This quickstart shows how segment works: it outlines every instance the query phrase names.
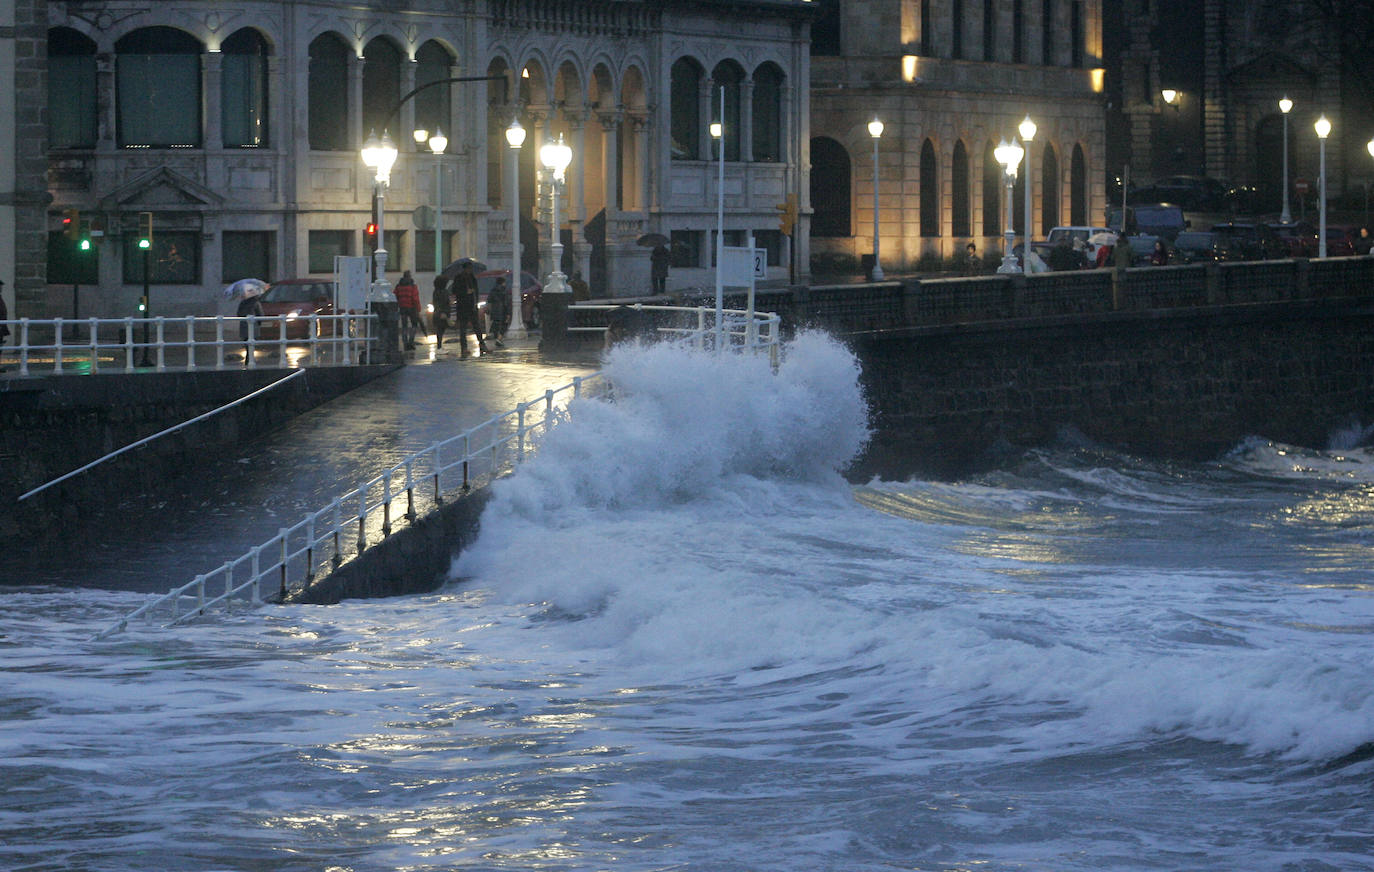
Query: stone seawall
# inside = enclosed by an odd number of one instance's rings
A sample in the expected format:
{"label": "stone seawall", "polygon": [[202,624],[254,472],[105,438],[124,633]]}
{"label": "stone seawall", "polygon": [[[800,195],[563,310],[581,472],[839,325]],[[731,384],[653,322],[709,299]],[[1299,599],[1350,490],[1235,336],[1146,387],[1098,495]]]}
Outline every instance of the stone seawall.
{"label": "stone seawall", "polygon": [[1333,429],[1355,422],[1374,423],[1374,300],[1346,299],[1155,310],[871,332],[848,337],[863,363],[865,385],[875,416],[876,438],[855,473],[957,475],[982,464],[1002,446],[1023,447],[1052,442],[1063,428],[1071,427],[1098,442],[1160,457],[1213,458],[1250,435],[1311,447],[1327,447]]}
{"label": "stone seawall", "polygon": [[41,546],[56,541],[63,531],[77,526],[94,509],[109,505],[113,494],[140,493],[154,497],[172,480],[197,466],[197,460],[228,445],[244,443],[333,398],[397,368],[389,365],[308,369],[303,376],[243,404],[126,453],[18,504],[17,497],[115,450],[203,414],[290,375],[292,371],[275,369],[52,376],[0,381],[0,506],[0,538]]}

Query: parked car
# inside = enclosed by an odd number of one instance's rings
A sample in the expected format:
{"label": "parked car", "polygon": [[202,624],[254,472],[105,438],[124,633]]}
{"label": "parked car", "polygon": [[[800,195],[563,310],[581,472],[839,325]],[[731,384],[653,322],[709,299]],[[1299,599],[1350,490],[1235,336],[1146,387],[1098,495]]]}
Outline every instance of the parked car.
{"label": "parked car", "polygon": [[[1137,204],[1127,207],[1127,228],[1128,232],[1160,237],[1171,243],[1182,232],[1190,228],[1190,223],[1184,216],[1184,212],[1181,206],[1169,203]],[[1108,227],[1119,233],[1122,226],[1120,206],[1110,206],[1106,213]]]}
{"label": "parked car", "polygon": [[1042,243],[1032,243],[1033,247],[1043,258],[1047,259],[1049,251],[1063,239],[1067,237],[1072,245],[1073,240],[1081,240],[1084,244],[1087,264],[1092,265],[1095,259],[1097,250],[1100,246],[1096,243],[1089,241],[1098,234],[1110,232],[1107,227],[1071,225],[1054,227],[1050,230],[1042,247]]}
{"label": "parked car", "polygon": [[1318,229],[1313,225],[1307,222],[1295,222],[1283,223],[1275,221],[1266,223],[1285,244],[1291,257],[1316,257],[1318,248]]}
{"label": "parked car", "polygon": [[1289,247],[1268,224],[1228,222],[1214,225],[1209,230],[1226,237],[1227,246],[1233,256],[1228,259],[1258,260],[1283,258],[1289,256]]}
{"label": "parked car", "polygon": [[1328,257],[1350,256],[1369,253],[1368,249],[1358,252],[1356,247],[1360,236],[1360,227],[1356,225],[1328,225],[1326,229],[1326,251]]}
{"label": "parked car", "polygon": [[1229,250],[1226,237],[1221,234],[1208,231],[1190,231],[1179,233],[1174,242],[1171,262],[1178,264],[1189,264],[1228,260]]}
{"label": "parked car", "polygon": [[[335,315],[334,304],[335,288],[333,280],[305,278],[291,278],[272,283],[261,299],[264,315],[274,319],[286,315],[286,339],[306,339],[309,334],[309,315]],[[266,321],[259,325],[258,338],[263,339],[276,339],[280,338],[278,321]],[[317,335],[333,335],[333,321],[324,321],[319,324]]]}

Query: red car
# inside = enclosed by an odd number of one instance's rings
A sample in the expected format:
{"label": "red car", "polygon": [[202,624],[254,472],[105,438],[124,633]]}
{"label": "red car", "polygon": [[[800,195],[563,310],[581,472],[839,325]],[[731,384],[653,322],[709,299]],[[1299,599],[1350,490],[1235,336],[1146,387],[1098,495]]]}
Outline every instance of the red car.
{"label": "red car", "polygon": [[[334,282],[330,280],[301,278],[284,280],[271,284],[261,298],[264,315],[273,318],[286,315],[286,339],[306,339],[309,334],[309,315],[333,315]],[[278,339],[278,321],[266,321],[260,324],[258,335],[260,339]],[[334,325],[332,321],[321,321],[317,329],[317,335],[326,336],[333,335]]]}
{"label": "red car", "polygon": [[1363,251],[1356,251],[1360,238],[1360,227],[1356,225],[1328,225],[1326,229],[1326,244],[1327,256],[1332,257],[1352,256],[1356,254],[1368,254],[1368,247]]}

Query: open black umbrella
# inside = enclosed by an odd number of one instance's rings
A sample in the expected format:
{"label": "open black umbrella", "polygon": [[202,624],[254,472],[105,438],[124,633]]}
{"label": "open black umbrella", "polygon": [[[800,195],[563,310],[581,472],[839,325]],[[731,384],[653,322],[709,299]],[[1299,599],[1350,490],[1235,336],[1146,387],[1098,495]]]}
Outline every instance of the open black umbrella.
{"label": "open black umbrella", "polygon": [[474,273],[486,272],[488,268],[486,264],[469,257],[464,257],[456,260],[443,269],[441,275],[445,277],[451,278],[457,274],[465,263],[471,263]]}
{"label": "open black umbrella", "polygon": [[661,233],[646,233],[637,238],[637,244],[641,246],[655,248],[653,247],[664,246],[669,244],[669,238]]}

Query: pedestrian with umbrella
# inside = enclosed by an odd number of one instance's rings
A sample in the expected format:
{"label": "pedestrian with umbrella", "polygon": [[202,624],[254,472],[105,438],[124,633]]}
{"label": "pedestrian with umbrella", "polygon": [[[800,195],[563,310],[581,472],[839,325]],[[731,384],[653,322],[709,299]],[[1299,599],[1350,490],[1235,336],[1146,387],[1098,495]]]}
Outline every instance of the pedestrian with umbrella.
{"label": "pedestrian with umbrella", "polygon": [[449,289],[449,279],[442,275],[435,276],[431,304],[433,329],[437,340],[436,347],[442,347],[444,335],[449,325],[448,316],[452,300],[452,295]]}
{"label": "pedestrian with umbrella", "polygon": [[473,262],[463,263],[452,283],[453,294],[456,299],[456,313],[461,355],[464,359],[468,356],[467,335],[471,332],[476,336],[480,353],[485,354],[490,352],[485,344],[477,310],[477,284],[473,268]]}
{"label": "pedestrian with umbrella", "polygon": [[227,299],[239,299],[235,315],[239,320],[240,336],[245,345],[244,358],[245,367],[249,364],[253,349],[250,335],[255,335],[257,319],[264,317],[261,301],[261,297],[269,287],[268,283],[260,279],[252,278],[245,278],[232,283],[224,289],[223,296]]}

